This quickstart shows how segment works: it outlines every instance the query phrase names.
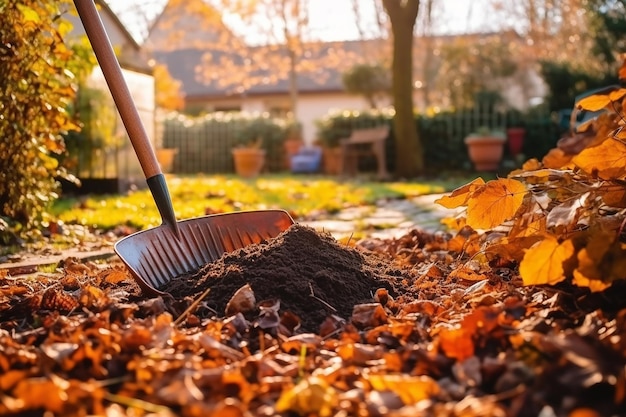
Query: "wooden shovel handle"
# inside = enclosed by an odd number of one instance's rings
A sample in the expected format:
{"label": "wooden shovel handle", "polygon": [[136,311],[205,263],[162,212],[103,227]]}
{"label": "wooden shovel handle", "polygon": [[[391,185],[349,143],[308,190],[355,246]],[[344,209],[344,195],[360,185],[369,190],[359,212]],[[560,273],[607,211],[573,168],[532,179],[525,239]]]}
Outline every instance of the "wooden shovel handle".
{"label": "wooden shovel handle", "polygon": [[96,56],[130,139],[146,178],[149,178],[162,173],[155,154],[126,83],[117,59],[114,54],[111,44],[96,8],[94,0],[74,0],[74,3]]}

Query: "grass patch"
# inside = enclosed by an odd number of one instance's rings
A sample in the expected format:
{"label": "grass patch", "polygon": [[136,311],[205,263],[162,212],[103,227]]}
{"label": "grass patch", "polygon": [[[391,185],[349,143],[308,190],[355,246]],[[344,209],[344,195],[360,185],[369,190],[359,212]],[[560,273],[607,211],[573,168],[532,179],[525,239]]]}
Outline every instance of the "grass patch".
{"label": "grass patch", "polygon": [[[453,177],[444,179],[404,182],[341,181],[333,177],[313,176],[264,175],[254,179],[244,179],[234,176],[170,176],[167,181],[178,220],[215,213],[278,208],[288,210],[295,219],[320,211],[336,212],[348,207],[371,205],[382,199],[401,199],[425,194],[446,192],[470,181],[473,177]],[[53,214],[65,223],[83,225],[99,229],[110,229],[120,225],[126,225],[142,229],[153,227],[162,223],[159,214],[148,190],[141,190],[125,195],[95,196],[79,199],[61,199],[53,206]]]}

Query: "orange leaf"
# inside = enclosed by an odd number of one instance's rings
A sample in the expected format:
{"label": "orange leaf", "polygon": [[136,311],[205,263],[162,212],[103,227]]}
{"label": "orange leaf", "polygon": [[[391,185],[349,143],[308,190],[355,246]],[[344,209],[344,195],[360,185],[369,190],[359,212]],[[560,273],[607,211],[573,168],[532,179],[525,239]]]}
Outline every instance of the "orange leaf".
{"label": "orange leaf", "polygon": [[473,356],[474,354],[474,344],[471,337],[471,333],[462,328],[451,329],[447,328],[443,328],[439,334],[439,342],[442,350],[446,356],[462,361]]}
{"label": "orange leaf", "polygon": [[476,229],[489,229],[499,225],[505,221],[513,217],[522,204],[524,197],[527,193],[525,185],[518,181],[510,179],[499,179],[487,182],[483,187],[472,195],[468,202],[467,219],[467,224]]}
{"label": "orange leaf", "polygon": [[603,179],[617,179],[626,177],[626,145],[617,140],[608,139],[596,146],[585,149],[572,160],[574,164],[589,174],[596,175]]}
{"label": "orange leaf", "polygon": [[68,400],[66,390],[68,385],[67,381],[59,379],[57,376],[56,381],[45,378],[31,378],[20,381],[15,388],[13,393],[16,398],[23,401],[27,408],[32,410],[41,408],[56,414],[60,414],[63,410],[64,403]]}
{"label": "orange leaf", "polygon": [[526,252],[519,268],[524,285],[532,285],[555,284],[565,279],[565,267],[564,263],[569,260],[574,256],[574,246],[571,240],[567,240],[559,244],[555,237],[547,236],[543,240],[534,245],[529,249]]}
{"label": "orange leaf", "polygon": [[626,185],[619,186],[616,184],[612,184],[602,188],[601,198],[606,205],[613,207],[622,208],[626,208]]}
{"label": "orange leaf", "polygon": [[541,235],[537,234],[535,230],[530,231],[535,233],[522,236],[516,236],[506,237],[498,240],[496,243],[489,246],[489,252],[503,259],[512,260],[519,262],[524,258],[525,250],[542,239]]}
{"label": "orange leaf", "polygon": [[466,205],[467,201],[476,190],[481,186],[485,184],[484,180],[480,176],[473,181],[458,188],[454,190],[448,195],[441,197],[434,202],[451,209]]}
{"label": "orange leaf", "polygon": [[571,162],[572,155],[568,155],[564,153],[564,151],[558,148],[554,148],[549,151],[542,160],[543,165],[547,168],[558,169],[565,167]]}

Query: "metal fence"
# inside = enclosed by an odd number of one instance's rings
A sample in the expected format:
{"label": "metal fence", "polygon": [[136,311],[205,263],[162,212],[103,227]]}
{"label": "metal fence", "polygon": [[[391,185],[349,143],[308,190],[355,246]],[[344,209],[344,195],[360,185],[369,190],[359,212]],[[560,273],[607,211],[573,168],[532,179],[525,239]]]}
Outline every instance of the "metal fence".
{"label": "metal fence", "polygon": [[[427,165],[434,169],[453,167],[463,168],[469,166],[466,148],[463,139],[470,133],[481,127],[487,127],[493,130],[504,130],[508,127],[523,125],[527,131],[524,152],[527,157],[541,157],[554,146],[559,134],[558,125],[552,122],[549,115],[545,112],[523,117],[518,112],[498,111],[488,108],[475,107],[469,110],[437,114],[432,116],[417,116],[416,121],[425,150]],[[233,173],[234,169],[231,151],[237,142],[238,128],[237,123],[224,123],[218,120],[213,120],[201,123],[174,122],[171,117],[162,122],[162,147],[178,149],[171,172],[178,173]],[[377,118],[365,117],[362,111],[358,114],[342,113],[341,119],[330,128],[338,129],[342,135],[354,128],[367,127],[375,123],[391,123],[391,114]],[[287,171],[286,157],[282,145],[282,138],[275,137],[264,142],[263,146],[267,151],[266,171],[271,172]],[[394,169],[395,149],[394,139],[390,137],[387,144],[387,157],[390,170]]]}

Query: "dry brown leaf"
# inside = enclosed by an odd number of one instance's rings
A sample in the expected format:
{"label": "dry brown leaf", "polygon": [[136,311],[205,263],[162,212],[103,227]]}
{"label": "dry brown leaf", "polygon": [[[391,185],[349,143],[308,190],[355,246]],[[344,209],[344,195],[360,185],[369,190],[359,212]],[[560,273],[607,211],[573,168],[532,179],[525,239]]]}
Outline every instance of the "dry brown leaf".
{"label": "dry brown leaf", "polygon": [[379,303],[371,303],[367,304],[361,304],[354,306],[351,318],[351,322],[356,326],[360,328],[364,328],[375,327],[387,323],[388,318],[387,314],[383,308]]}
{"label": "dry brown leaf", "polygon": [[238,313],[246,313],[253,310],[256,306],[256,300],[254,292],[249,284],[246,284],[237,290],[228,302],[226,306],[225,311],[226,316],[230,316],[234,315]]}

